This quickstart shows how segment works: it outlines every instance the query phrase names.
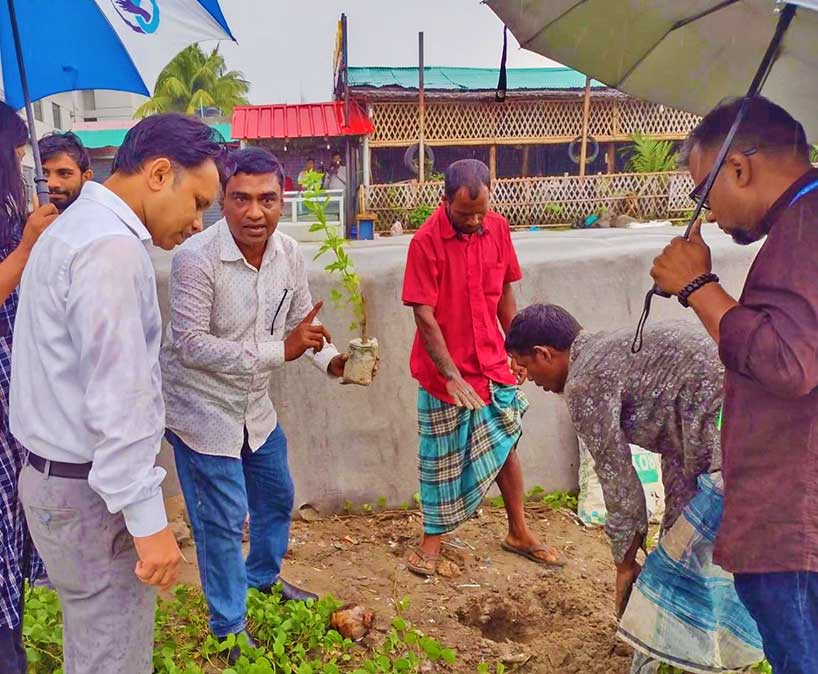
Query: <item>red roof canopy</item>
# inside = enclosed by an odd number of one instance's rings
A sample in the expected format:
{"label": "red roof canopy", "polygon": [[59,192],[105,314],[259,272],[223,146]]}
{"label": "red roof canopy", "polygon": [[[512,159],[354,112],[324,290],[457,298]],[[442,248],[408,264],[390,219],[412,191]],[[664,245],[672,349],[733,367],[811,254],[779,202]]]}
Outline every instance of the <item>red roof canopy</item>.
{"label": "red roof canopy", "polygon": [[374,131],[374,125],[357,104],[350,102],[350,127],[344,127],[344,106],[342,102],[328,102],[326,103],[306,104],[250,106],[238,106],[233,109],[231,136],[236,139],[271,139],[317,138],[362,135],[366,135]]}

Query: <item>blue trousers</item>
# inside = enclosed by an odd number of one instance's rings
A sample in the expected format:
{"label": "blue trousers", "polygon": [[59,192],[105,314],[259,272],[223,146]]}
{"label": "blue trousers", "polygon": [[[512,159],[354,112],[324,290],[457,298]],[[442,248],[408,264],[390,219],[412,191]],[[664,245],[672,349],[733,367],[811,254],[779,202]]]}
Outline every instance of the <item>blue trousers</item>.
{"label": "blue trousers", "polygon": [[[22,617],[20,623],[15,627],[10,627],[4,624],[0,624],[0,671],[4,674],[25,674],[27,667],[26,654],[23,646],[22,633]],[[21,600],[20,615],[22,616],[23,612],[23,594],[21,590]]]}
{"label": "blue trousers", "polygon": [[[245,628],[247,587],[266,588],[278,580],[282,560],[287,550],[294,495],[294,490],[287,461],[287,439],[279,425],[256,452],[251,452],[245,441],[240,458],[205,455],[194,451],[169,430],[166,435],[174,450],[176,466],[192,527],[202,586],[210,612],[210,630],[218,637],[239,632]],[[248,511],[250,516],[250,551],[245,561],[242,549],[243,526]]]}
{"label": "blue trousers", "polygon": [[784,573],[735,574],[735,587],[740,599],[756,622],[762,638],[765,654],[772,667],[774,674],[818,674],[818,573],[793,572]]}

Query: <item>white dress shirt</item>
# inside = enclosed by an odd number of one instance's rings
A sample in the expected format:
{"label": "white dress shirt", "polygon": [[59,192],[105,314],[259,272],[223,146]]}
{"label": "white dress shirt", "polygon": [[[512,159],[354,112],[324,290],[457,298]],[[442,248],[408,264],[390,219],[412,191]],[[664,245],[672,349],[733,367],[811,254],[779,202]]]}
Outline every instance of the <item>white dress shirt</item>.
{"label": "white dress shirt", "polygon": [[41,236],[33,250],[22,277],[14,337],[10,402],[10,428],[15,437],[31,452],[51,461],[93,464],[88,479],[90,487],[102,497],[111,513],[121,512],[132,536],[149,536],[167,525],[160,484],[166,471],[154,465],[163,432],[164,412],[158,359],[162,332],[154,271],[145,243],[151,239],[148,231],[125,202],[101,184],[86,182],[79,197]]}
{"label": "white dress shirt", "polygon": [[[173,259],[170,281],[170,320],[160,358],[162,363],[167,426],[193,450],[203,454],[233,457],[240,457],[246,427],[250,450],[257,450],[277,426],[277,415],[269,395],[270,374],[285,363],[284,339],[307,315],[313,306],[305,263],[295,240],[277,231],[269,240],[259,270],[247,262],[235,243],[226,221],[222,219],[203,232],[192,237],[179,248]],[[319,353],[309,350],[306,354],[324,373],[338,352],[332,344],[326,344]]]}

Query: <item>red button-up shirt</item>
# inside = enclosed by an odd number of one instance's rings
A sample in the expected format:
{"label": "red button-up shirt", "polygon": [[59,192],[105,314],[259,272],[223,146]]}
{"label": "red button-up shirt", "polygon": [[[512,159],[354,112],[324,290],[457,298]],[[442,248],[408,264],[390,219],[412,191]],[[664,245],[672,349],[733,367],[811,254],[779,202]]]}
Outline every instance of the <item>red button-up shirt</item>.
{"label": "red button-up shirt", "polygon": [[[452,359],[463,377],[486,402],[490,402],[489,381],[512,386],[516,381],[510,370],[498,319],[498,307],[504,285],[521,279],[522,275],[512,242],[508,222],[499,214],[488,212],[484,218],[482,231],[469,236],[460,235],[453,229],[442,204],[413,237],[409,247],[402,298],[405,305],[428,305],[432,307]],[[446,390],[446,380],[430,358],[417,333],[409,362],[412,375],[432,396],[449,403],[454,403]]]}

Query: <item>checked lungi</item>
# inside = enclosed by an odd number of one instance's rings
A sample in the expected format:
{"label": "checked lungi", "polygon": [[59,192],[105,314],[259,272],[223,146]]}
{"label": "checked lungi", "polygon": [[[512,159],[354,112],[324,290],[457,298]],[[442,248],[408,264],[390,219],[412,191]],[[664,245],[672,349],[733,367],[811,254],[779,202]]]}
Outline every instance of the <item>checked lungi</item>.
{"label": "checked lungi", "polygon": [[418,396],[419,451],[418,468],[424,532],[430,535],[442,534],[454,529],[469,518],[479,506],[522,434],[522,417],[528,406],[528,401],[516,386],[507,386],[491,383],[491,402],[480,410],[472,411],[436,399],[421,387]]}
{"label": "checked lungi", "polygon": [[713,544],[723,513],[723,482],[720,472],[698,477],[698,491],[679,519],[662,537],[656,550],[647,557],[619,626],[618,635],[640,653],[691,673],[704,674],[741,670],[764,659],[761,637],[753,620],[737,596],[732,575],[712,562]]}

